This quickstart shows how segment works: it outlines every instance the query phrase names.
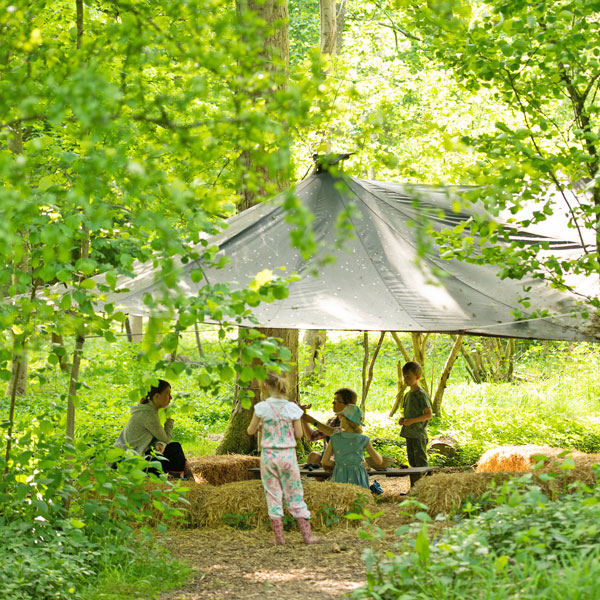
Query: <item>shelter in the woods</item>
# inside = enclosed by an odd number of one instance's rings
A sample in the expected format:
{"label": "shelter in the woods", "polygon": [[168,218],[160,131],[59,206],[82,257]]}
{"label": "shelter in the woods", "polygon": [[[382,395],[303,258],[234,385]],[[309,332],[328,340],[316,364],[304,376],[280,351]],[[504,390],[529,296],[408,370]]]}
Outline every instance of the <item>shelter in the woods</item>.
{"label": "shelter in the woods", "polygon": [[[261,326],[281,328],[455,333],[526,338],[600,341],[600,328],[592,320],[574,316],[575,296],[551,288],[539,279],[502,280],[497,277],[497,267],[442,259],[436,246],[419,259],[418,241],[424,219],[435,229],[451,228],[473,217],[474,212],[454,212],[452,195],[458,195],[465,190],[365,180],[322,172],[313,174],[296,185],[295,192],[305,207],[313,214],[316,239],[325,246],[315,257],[305,260],[297,249],[290,247],[290,225],[277,197],[271,202],[258,205],[228,220],[229,228],[209,240],[232,260],[225,269],[205,268],[205,281],[193,282],[190,273],[199,266],[192,262],[178,266],[177,287],[186,294],[195,295],[202,285],[231,281],[245,287],[261,270],[285,268],[284,276],[296,273],[301,277],[290,285],[288,298],[259,306],[253,311]],[[120,284],[124,292],[108,298],[134,315],[150,315],[143,296],[158,291],[157,272],[147,263],[136,267],[136,277]],[[551,251],[564,256],[583,251],[578,243],[531,234],[526,231],[514,231],[512,235],[529,244],[548,243]],[[334,241],[339,238],[338,219],[350,210],[354,231],[338,250]],[[598,295],[598,281],[587,280],[588,290],[578,290]],[[324,253],[335,254],[335,262],[317,266]],[[541,319],[533,313],[539,309],[548,315]],[[519,301],[528,298],[527,308]],[[520,313],[519,320],[513,315],[517,309]],[[319,277],[312,276],[316,266]]]}

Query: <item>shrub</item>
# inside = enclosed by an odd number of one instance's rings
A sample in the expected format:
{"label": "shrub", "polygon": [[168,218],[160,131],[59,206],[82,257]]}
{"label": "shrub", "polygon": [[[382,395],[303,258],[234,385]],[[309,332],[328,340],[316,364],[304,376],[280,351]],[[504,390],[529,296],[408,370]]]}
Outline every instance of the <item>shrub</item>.
{"label": "shrub", "polygon": [[[7,600],[78,598],[81,591],[104,569],[113,564],[118,564],[139,550],[140,535],[156,522],[180,517],[183,513],[179,508],[185,488],[178,487],[145,472],[146,462],[139,456],[128,456],[120,449],[98,449],[83,442],[75,444],[56,435],[50,423],[43,421],[14,442],[9,464],[0,458],[0,469],[5,472],[0,485],[0,534],[4,542],[0,548],[0,589]],[[120,459],[119,469],[112,469],[108,463]],[[143,552],[149,551],[152,545],[146,542],[141,546]],[[147,485],[152,480],[161,485],[152,488]]]}
{"label": "shrub", "polygon": [[[583,588],[591,592],[594,580],[600,573],[597,561],[600,555],[597,545],[600,514],[600,489],[580,486],[574,494],[550,502],[540,489],[522,480],[513,481],[502,487],[495,499],[496,508],[464,520],[431,542],[427,535],[427,526],[425,522],[399,529],[397,533],[404,534],[411,530],[416,536],[412,542],[404,542],[398,554],[387,553],[382,557],[370,550],[364,555],[367,567],[367,585],[357,590],[350,596],[355,599],[408,600],[429,597],[442,597],[448,600],[475,600],[483,597],[500,599],[518,597],[522,599],[573,597],[566,582],[574,583],[581,576]],[[578,587],[578,598],[595,597],[585,593]]]}

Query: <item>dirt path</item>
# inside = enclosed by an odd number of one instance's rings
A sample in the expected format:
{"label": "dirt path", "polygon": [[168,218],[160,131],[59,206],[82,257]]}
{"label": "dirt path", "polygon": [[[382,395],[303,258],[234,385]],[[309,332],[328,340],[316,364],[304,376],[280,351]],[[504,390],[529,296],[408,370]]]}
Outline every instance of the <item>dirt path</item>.
{"label": "dirt path", "polygon": [[266,528],[247,531],[239,531],[227,528],[170,531],[166,543],[173,555],[197,569],[197,575],[184,587],[161,595],[160,600],[223,600],[227,599],[296,600],[303,597],[331,600],[336,599],[364,584],[366,580],[364,564],[361,557],[363,550],[370,547],[380,550],[394,548],[393,531],[406,519],[401,515],[397,504],[383,502],[380,506],[384,514],[377,519],[377,525],[386,531],[385,540],[365,540],[360,538],[356,526],[347,529],[339,527],[315,533],[323,540],[313,547],[303,544],[299,531],[287,532],[285,547],[274,547],[272,533]]}

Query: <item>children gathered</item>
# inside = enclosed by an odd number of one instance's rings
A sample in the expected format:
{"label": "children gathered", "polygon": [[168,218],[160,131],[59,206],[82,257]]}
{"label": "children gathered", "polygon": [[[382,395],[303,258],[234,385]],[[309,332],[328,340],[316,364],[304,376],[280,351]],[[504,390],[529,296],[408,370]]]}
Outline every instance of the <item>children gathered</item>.
{"label": "children gathered", "polygon": [[[375,466],[380,467],[385,460],[375,449],[369,437],[363,434],[363,413],[356,404],[357,394],[349,388],[340,388],[334,394],[332,405],[335,416],[326,423],[321,423],[306,412],[310,405],[302,406],[287,399],[287,383],[285,377],[270,371],[261,386],[263,400],[254,405],[254,413],[247,429],[248,435],[259,434],[261,482],[265,493],[268,514],[276,545],[284,545],[284,505],[297,522],[305,544],[314,544],[320,541],[312,533],[310,520],[311,514],[305,501],[296,450],[297,441],[304,433],[310,441],[324,439],[326,444],[322,453],[311,452],[308,471],[318,468],[331,469],[330,482],[353,484],[370,490],[369,477],[363,459],[366,452]],[[158,468],[167,475],[192,479],[193,475],[179,443],[171,441],[174,420],[168,417],[163,426],[159,421],[158,410],[167,408],[171,400],[171,387],[168,382],[161,380],[131,411],[131,417],[115,444],[116,448],[130,449],[152,461],[158,457]],[[419,362],[406,362],[402,370],[404,382],[409,389],[403,400],[403,415],[398,421],[402,427],[400,435],[406,439],[407,456],[410,467],[427,467],[427,422],[433,417],[430,399],[420,383],[423,371]],[[412,485],[420,475],[420,471],[410,475]],[[153,462],[147,469],[159,474]],[[312,424],[317,429],[311,430],[308,424]],[[329,475],[325,472],[322,476],[321,481]]]}

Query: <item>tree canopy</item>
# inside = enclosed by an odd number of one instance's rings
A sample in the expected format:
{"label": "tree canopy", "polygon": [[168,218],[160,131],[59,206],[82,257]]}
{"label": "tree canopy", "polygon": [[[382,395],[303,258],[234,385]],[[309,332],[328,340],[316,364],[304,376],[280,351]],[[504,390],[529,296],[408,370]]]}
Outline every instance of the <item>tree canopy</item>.
{"label": "tree canopy", "polygon": [[[2,210],[0,287],[5,298],[0,309],[0,324],[13,338],[1,348],[2,377],[9,379],[8,360],[42,333],[56,332],[115,337],[113,324],[126,318],[108,304],[105,314],[95,314],[93,299],[113,289],[119,275],[130,274],[133,261],[150,259],[162,268],[165,286],[171,286],[174,259],[211,263],[215,249],[192,253],[190,245],[216,230],[247,190],[266,199],[276,188],[273,181],[302,177],[311,166],[311,155],[326,149],[358,152],[346,164],[349,173],[418,182],[449,182],[475,185],[461,201],[482,200],[493,215],[509,216],[516,228],[541,222],[566,206],[571,240],[585,242],[585,254],[568,259],[517,241],[504,248],[497,243],[511,232],[481,218],[468,224],[483,240],[477,247],[464,228],[427,234],[442,245],[442,256],[499,264],[504,276],[521,278],[528,272],[568,289],[571,275],[597,276],[599,268],[598,100],[599,62],[597,3],[572,0],[539,3],[453,0],[416,5],[400,0],[346,3],[342,52],[324,58],[319,51],[318,2],[290,2],[290,23],[266,21],[223,0],[180,2],[40,2],[7,6],[0,15],[1,51],[0,161]],[[210,317],[228,327],[258,302],[286,294],[284,280],[274,279],[242,292],[207,288],[200,298],[147,297],[148,305],[163,304],[177,320],[176,329]],[[316,249],[310,226],[312,218],[289,192],[283,204],[298,229],[291,241],[308,254]],[[279,28],[290,29],[291,68],[282,70],[264,46]],[[59,283],[72,289],[55,305],[46,300],[48,285]],[[168,335],[162,343],[167,349],[177,342]],[[588,299],[598,307],[597,294]]]}

